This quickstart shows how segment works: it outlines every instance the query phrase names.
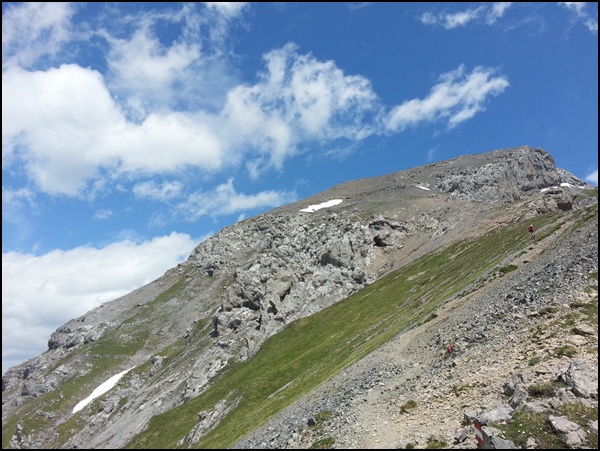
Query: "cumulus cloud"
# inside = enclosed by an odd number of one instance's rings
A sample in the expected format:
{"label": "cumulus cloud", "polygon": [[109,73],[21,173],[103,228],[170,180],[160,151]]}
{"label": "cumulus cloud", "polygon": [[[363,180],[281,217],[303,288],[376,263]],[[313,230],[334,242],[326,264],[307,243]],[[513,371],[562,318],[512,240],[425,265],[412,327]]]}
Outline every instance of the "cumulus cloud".
{"label": "cumulus cloud", "polygon": [[377,131],[372,119],[380,110],[377,99],[368,80],[360,76],[346,75],[332,61],[320,61],[308,54],[299,55],[295,45],[289,44],[265,55],[267,70],[262,74],[260,82],[252,86],[240,85],[229,93],[223,116],[227,118],[228,125],[235,131],[235,138],[239,143],[246,142],[259,152],[259,161],[267,160],[265,166],[280,168],[286,159],[296,154],[301,143],[314,141],[325,142],[341,139],[362,139]]}
{"label": "cumulus cloud", "polygon": [[2,371],[46,350],[49,337],[58,326],[108,301],[126,294],[150,282],[188,257],[198,242],[186,234],[172,233],[166,236],[158,237],[144,242],[120,241],[101,248],[83,246],[67,251],[56,250],[40,256],[10,252],[2,254]]}
{"label": "cumulus cloud", "polygon": [[238,163],[246,156],[249,169],[254,165],[253,175],[258,175],[260,168],[270,167],[281,168],[285,160],[298,152],[301,143],[313,141],[325,142],[340,139],[361,139],[377,131],[373,118],[381,109],[368,81],[362,77],[346,75],[330,61],[322,62],[309,55],[299,55],[293,45],[266,54],[267,70],[256,85],[241,85],[231,89],[221,114],[215,115],[201,111],[195,113],[170,111],[148,113],[140,123],[129,120],[111,94],[99,72],[75,65],[65,65],[45,71],[28,71],[15,67],[3,73],[3,162],[10,163],[20,159],[39,189],[46,193],[83,196],[99,177],[113,178],[120,174],[139,176],[170,173],[192,166],[207,172],[218,171]]}
{"label": "cumulus cloud", "polygon": [[43,71],[28,71],[18,68],[12,68],[4,72],[2,78],[2,114],[3,164],[20,159],[40,190],[50,193],[60,193],[74,196],[79,194],[86,181],[94,176],[99,165],[105,164],[115,157],[97,144],[107,136],[124,129],[127,125],[119,109],[104,86],[100,73],[70,64]]}
{"label": "cumulus cloud", "polygon": [[598,182],[598,170],[596,169],[590,173],[585,177],[585,181],[586,181],[589,183],[597,186]]}
{"label": "cumulus cloud", "polygon": [[169,172],[191,165],[209,171],[218,169],[223,161],[222,146],[218,136],[203,121],[183,113],[151,114],[139,125],[126,119],[106,88],[99,73],[76,65],[64,65],[58,68],[45,71],[28,72],[20,69],[12,69],[3,74],[3,144],[3,163],[20,158],[40,190],[50,194],[81,195],[90,182],[104,174],[103,169],[113,176],[124,173],[143,174]]}

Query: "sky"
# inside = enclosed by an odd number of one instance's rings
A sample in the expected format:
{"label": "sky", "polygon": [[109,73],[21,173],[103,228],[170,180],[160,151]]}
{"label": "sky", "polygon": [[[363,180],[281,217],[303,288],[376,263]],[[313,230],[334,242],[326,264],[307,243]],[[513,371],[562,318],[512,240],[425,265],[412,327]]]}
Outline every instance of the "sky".
{"label": "sky", "polygon": [[66,322],[146,284],[185,260],[197,245],[230,224],[313,195],[346,181],[382,175],[460,156],[525,145],[546,149],[560,168],[597,187],[598,153],[598,3],[559,3],[399,3],[287,2],[283,3],[69,2],[2,2],[2,372],[44,352],[51,333]]}

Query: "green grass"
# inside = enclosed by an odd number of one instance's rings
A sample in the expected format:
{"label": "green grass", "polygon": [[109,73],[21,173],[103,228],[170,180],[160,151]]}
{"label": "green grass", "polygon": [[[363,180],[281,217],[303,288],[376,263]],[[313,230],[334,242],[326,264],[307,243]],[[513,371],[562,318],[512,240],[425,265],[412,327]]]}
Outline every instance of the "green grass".
{"label": "green grass", "polygon": [[[7,446],[16,428],[17,423],[21,424],[24,436],[34,435],[38,431],[47,429],[52,422],[47,417],[59,415],[68,415],[79,400],[84,399],[101,383],[123,369],[123,365],[152,338],[147,326],[143,321],[144,315],[149,314],[147,310],[135,314],[95,341],[80,347],[78,352],[72,352],[52,366],[46,373],[50,374],[62,365],[68,366],[72,364],[81,367],[83,362],[89,369],[88,373],[78,375],[60,384],[59,388],[32,399],[25,404],[14,417],[8,419],[3,422],[2,437],[3,448]],[[57,433],[48,445],[52,447],[61,447],[72,437],[73,433],[85,425],[81,418],[81,414],[76,413],[55,429]],[[172,286],[147,305],[153,310],[158,305],[169,300],[182,291],[187,286],[183,277]],[[138,372],[150,369],[148,365],[144,365],[133,370]],[[85,409],[94,408],[92,404]]]}
{"label": "green grass", "polygon": [[503,431],[502,437],[513,442],[517,447],[527,449],[527,440],[532,437],[535,438],[538,449],[567,449],[566,444],[555,434],[548,420],[548,414],[528,411],[521,408],[512,414],[512,420],[509,424],[494,425]]}
{"label": "green grass", "polygon": [[314,442],[309,448],[310,449],[332,449],[333,446],[335,442],[334,438],[330,436],[320,439]]}
{"label": "green grass", "polygon": [[570,358],[576,355],[577,354],[577,350],[574,346],[568,345],[564,345],[554,349],[555,354],[558,356],[565,356]]}
{"label": "green grass", "polygon": [[[512,415],[512,419],[509,423],[493,425],[502,430],[502,437],[513,442],[519,448],[526,449],[528,440],[533,438],[537,444],[537,449],[568,449],[565,436],[554,431],[549,421],[547,412],[531,412],[520,406]],[[563,415],[583,428],[586,432],[586,442],[583,447],[597,450],[598,440],[597,434],[589,429],[588,422],[598,419],[598,408],[578,402],[560,405],[557,409],[559,415]]]}
{"label": "green grass", "polygon": [[555,396],[555,388],[552,384],[546,383],[541,384],[535,384],[527,388],[528,394],[533,398],[547,398]]}
{"label": "green grass", "polygon": [[427,444],[425,448],[426,449],[442,449],[447,447],[449,445],[443,439],[439,439],[433,436],[431,436],[427,438]]}
{"label": "green grass", "polygon": [[[480,239],[457,243],[436,254],[429,254],[403,269],[390,274],[343,301],[306,318],[291,323],[283,330],[266,341],[254,357],[248,361],[234,364],[202,394],[175,409],[153,418],[146,430],[134,438],[128,448],[172,448],[191,431],[197,422],[197,413],[212,410],[221,400],[235,406],[227,416],[195,446],[199,448],[228,448],[282,410],[401,332],[435,318],[435,312],[446,301],[495,268],[504,259],[519,252],[529,244],[529,237],[521,231],[527,226],[521,223],[490,232]],[[537,221],[551,223],[557,216],[548,215]]]}
{"label": "green grass", "polygon": [[531,358],[528,363],[529,366],[534,366],[540,362],[541,360],[542,359],[538,356],[534,356],[536,357]]}
{"label": "green grass", "polygon": [[509,272],[513,271],[517,269],[517,266],[513,264],[509,264],[500,268],[499,271],[501,274],[505,274]]}

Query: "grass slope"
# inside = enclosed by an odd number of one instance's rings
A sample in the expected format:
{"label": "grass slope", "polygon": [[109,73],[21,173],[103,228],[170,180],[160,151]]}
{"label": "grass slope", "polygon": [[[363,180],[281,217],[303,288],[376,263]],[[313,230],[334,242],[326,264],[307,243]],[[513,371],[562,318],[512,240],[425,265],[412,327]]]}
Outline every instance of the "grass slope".
{"label": "grass slope", "polygon": [[[435,254],[429,254],[402,269],[390,274],[343,301],[309,317],[291,323],[282,331],[268,339],[254,357],[248,361],[234,364],[204,393],[175,409],[153,418],[147,428],[129,443],[128,448],[171,448],[194,446],[200,448],[228,448],[282,410],[401,332],[433,318],[437,309],[451,298],[485,283],[495,273],[501,273],[499,266],[503,260],[515,255],[531,243],[527,232],[527,224],[520,222],[494,230],[479,238],[457,243]],[[230,412],[196,444],[181,443],[197,424],[199,413],[212,411],[218,404],[224,402],[231,407]],[[535,218],[539,229],[552,231],[560,216],[559,212]]]}

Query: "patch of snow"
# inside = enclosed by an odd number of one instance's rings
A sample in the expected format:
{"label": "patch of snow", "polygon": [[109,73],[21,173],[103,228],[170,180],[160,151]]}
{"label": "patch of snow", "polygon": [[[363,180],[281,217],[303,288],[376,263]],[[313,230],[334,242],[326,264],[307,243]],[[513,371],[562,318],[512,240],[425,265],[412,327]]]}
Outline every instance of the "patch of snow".
{"label": "patch of snow", "polygon": [[342,199],[332,199],[334,200],[327,201],[320,204],[312,205],[311,205],[306,208],[300,210],[298,211],[307,212],[313,212],[323,208],[325,208],[336,205],[342,202]]}
{"label": "patch of snow", "polygon": [[129,369],[124,371],[113,376],[99,386],[85,399],[77,404],[73,409],[73,413],[75,413],[83,408],[87,405],[94,399],[100,396],[108,391],[115,386],[122,376],[134,368]]}
{"label": "patch of snow", "polygon": [[421,189],[431,191],[431,189],[425,186],[417,184],[415,184],[416,187]]}
{"label": "patch of snow", "polygon": [[553,186],[551,187],[543,188],[539,191],[544,192],[549,190],[551,189],[555,189],[559,187],[557,186]]}
{"label": "patch of snow", "polygon": [[[577,186],[566,182],[562,182],[561,181],[560,186],[565,187],[573,188],[577,188]],[[551,189],[556,189],[560,187],[556,186],[553,186],[551,187],[543,188],[539,191],[543,192],[547,191]]]}

